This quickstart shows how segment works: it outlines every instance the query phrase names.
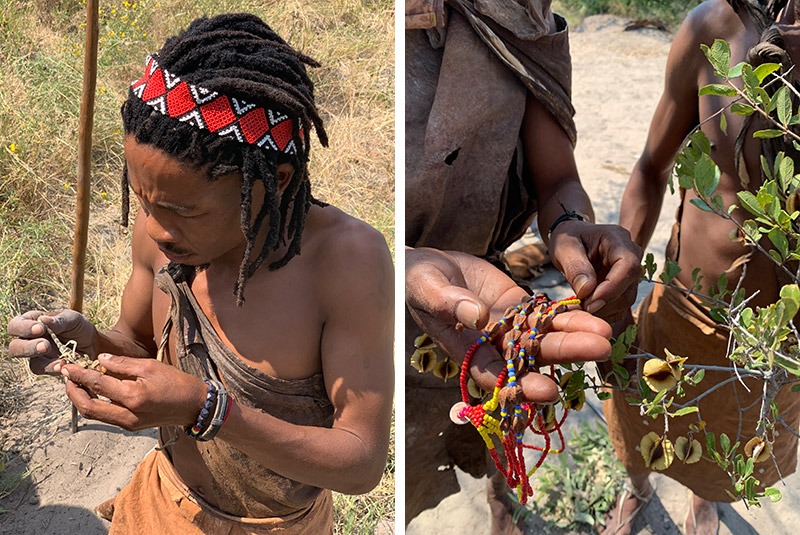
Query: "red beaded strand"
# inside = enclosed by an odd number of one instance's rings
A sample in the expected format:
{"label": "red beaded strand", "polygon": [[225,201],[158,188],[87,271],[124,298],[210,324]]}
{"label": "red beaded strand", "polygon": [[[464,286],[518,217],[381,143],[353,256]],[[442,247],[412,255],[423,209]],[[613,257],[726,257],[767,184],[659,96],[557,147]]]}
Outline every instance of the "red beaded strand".
{"label": "red beaded strand", "polygon": [[[560,418],[555,418],[548,424],[541,410],[521,400],[521,388],[519,381],[524,374],[535,369],[535,358],[538,351],[538,338],[551,326],[554,316],[581,302],[575,297],[559,301],[552,301],[543,294],[536,294],[526,301],[508,310],[498,322],[487,327],[484,333],[466,351],[461,367],[459,381],[462,401],[451,408],[451,418],[458,424],[470,423],[479,431],[499,472],[504,476],[509,487],[516,490],[520,502],[524,504],[533,493],[529,478],[543,463],[548,453],[560,453],[565,449],[562,427],[568,412],[566,406]],[[491,397],[483,403],[471,406],[468,387],[469,371],[473,358],[479,347],[488,342],[505,355],[505,367],[498,376]],[[524,443],[523,436],[526,428],[543,437],[545,443],[544,447]],[[525,448],[541,453],[532,469],[528,472],[524,455]],[[556,433],[562,446],[557,450],[552,450],[551,433]],[[506,462],[501,460],[495,441],[500,442]],[[502,389],[507,389],[501,403],[500,398]],[[500,408],[499,418],[492,415]],[[555,372],[551,369],[551,378],[555,378]]]}

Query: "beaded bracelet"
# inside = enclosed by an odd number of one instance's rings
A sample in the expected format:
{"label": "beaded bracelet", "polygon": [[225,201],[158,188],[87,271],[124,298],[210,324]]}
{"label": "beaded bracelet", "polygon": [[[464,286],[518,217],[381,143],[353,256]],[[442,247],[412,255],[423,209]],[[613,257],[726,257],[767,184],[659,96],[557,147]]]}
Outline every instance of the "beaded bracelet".
{"label": "beaded bracelet", "polygon": [[[555,315],[567,310],[569,306],[580,304],[580,300],[575,297],[559,301],[551,301],[545,294],[534,294],[521,303],[507,310],[499,321],[487,326],[484,333],[467,351],[461,366],[460,385],[462,400],[451,408],[450,417],[455,424],[471,423],[482,437],[497,468],[505,477],[510,488],[516,489],[519,501],[524,505],[533,492],[528,478],[542,465],[547,453],[561,453],[565,447],[561,425],[565,420],[568,409],[565,404],[562,417],[557,419],[554,405],[535,406],[524,401],[519,380],[525,373],[535,370],[537,366],[535,358],[539,351],[539,339],[551,325]],[[470,396],[467,383],[472,358],[479,347],[488,342],[493,344],[504,357],[505,367],[499,375],[490,398],[479,405],[470,405]],[[544,447],[523,443],[523,435],[526,428],[543,437],[545,442]],[[541,456],[530,471],[525,468],[524,448],[541,452]],[[562,445],[558,448],[552,447],[550,434],[556,432]],[[502,445],[507,468],[498,454],[495,439]],[[551,378],[555,379],[555,370],[551,368]]]}
{"label": "beaded bracelet", "polygon": [[219,387],[221,384],[215,381],[206,378],[205,382],[207,386],[206,398],[201,409],[194,427],[186,427],[184,428],[186,435],[196,439],[207,426],[207,421],[218,395]]}
{"label": "beaded bracelet", "polygon": [[202,434],[195,438],[199,441],[208,441],[213,439],[217,434],[229,416],[232,405],[230,397],[223,385],[219,382],[218,387],[218,397],[213,416],[208,426]]}

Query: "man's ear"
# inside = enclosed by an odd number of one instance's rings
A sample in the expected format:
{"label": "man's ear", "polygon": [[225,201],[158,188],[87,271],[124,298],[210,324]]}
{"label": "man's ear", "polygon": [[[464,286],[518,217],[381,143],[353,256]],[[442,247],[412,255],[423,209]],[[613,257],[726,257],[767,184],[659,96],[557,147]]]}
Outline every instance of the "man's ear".
{"label": "man's ear", "polygon": [[294,166],[290,163],[282,163],[277,166],[277,173],[279,193],[283,193],[284,192],[292,178],[294,173]]}

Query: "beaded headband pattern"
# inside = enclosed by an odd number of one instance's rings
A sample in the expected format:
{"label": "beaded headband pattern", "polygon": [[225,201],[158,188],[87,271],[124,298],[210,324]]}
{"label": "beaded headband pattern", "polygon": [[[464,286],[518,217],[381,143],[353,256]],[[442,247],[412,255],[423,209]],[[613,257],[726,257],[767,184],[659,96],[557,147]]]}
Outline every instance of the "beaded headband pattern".
{"label": "beaded headband pattern", "polygon": [[141,78],[131,83],[133,93],[144,102],[164,115],[193,125],[200,129],[206,129],[221,136],[234,135],[239,142],[250,144],[288,154],[297,154],[298,144],[303,144],[303,130],[301,125],[298,139],[292,136],[295,119],[282,112],[266,108],[189,83],[176,76],[159,66],[155,56],[151,55],[147,57],[145,70]]}

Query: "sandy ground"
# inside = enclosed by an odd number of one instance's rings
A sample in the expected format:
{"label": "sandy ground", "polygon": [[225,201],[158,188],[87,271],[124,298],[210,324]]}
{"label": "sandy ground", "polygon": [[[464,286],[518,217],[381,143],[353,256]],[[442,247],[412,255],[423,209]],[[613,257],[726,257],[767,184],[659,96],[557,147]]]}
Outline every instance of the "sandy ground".
{"label": "sandy ground", "polygon": [[94,506],[116,494],[129,480],[137,464],[156,443],[154,430],[132,433],[98,422],[79,421],[79,430],[75,435],[70,432],[70,404],[61,381],[57,378],[43,377],[35,380],[34,384],[24,386],[24,405],[11,416],[0,419],[0,451],[10,453],[3,479],[29,470],[32,474],[21,483],[11,495],[0,500],[0,509],[7,511],[0,516],[0,532],[9,534],[98,535],[107,533],[109,523],[96,517],[91,510]]}
{"label": "sandy ground", "polygon": [[[623,31],[624,22],[609,16],[594,16],[570,32],[573,63],[573,93],[579,141],[576,150],[576,158],[583,182],[593,202],[598,222],[617,222],[621,195],[633,166],[643,148],[650,120],[663,87],[664,71],[671,35],[654,30]],[[489,533],[489,509],[485,502],[485,479],[477,480],[461,472],[458,477],[463,491],[445,499],[436,509],[425,511],[409,524],[406,534],[411,535],[460,535],[464,533]],[[778,504],[766,504],[760,509],[746,510],[741,503],[720,506],[721,534],[741,535],[790,533],[800,520],[800,476],[794,475],[785,479],[786,486],[778,485],[784,497]],[[661,535],[680,533],[686,511],[686,489],[666,477],[656,475],[651,478],[657,484],[657,495],[634,523],[633,533]],[[650,248],[660,265],[674,216],[677,198],[668,195]],[[568,293],[561,276],[549,269],[537,282],[539,288],[546,288],[552,298]],[[544,533],[541,523],[534,518],[528,520],[527,533]],[[599,418],[590,411],[572,415],[591,420]],[[639,290],[643,296],[649,289],[644,284]]]}

